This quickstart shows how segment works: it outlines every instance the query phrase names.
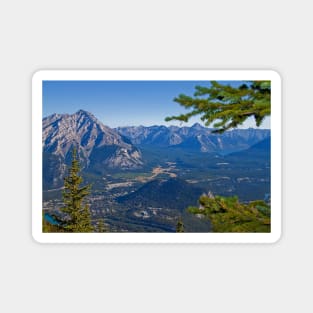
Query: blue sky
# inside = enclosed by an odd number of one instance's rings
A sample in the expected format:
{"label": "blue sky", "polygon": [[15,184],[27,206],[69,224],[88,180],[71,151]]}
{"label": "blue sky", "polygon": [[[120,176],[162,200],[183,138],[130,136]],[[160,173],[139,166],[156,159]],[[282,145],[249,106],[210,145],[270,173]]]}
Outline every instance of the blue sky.
{"label": "blue sky", "polygon": [[[43,81],[43,117],[56,113],[67,113],[71,114],[81,109],[91,112],[106,125],[112,127],[138,125],[191,125],[197,122],[204,124],[198,117],[194,117],[187,123],[182,124],[178,121],[164,122],[165,116],[177,115],[187,112],[187,110],[172,100],[181,93],[188,95],[193,95],[196,85],[204,86],[211,84],[207,81]],[[255,127],[254,119],[249,119],[242,128]],[[270,128],[270,118],[263,122],[262,128]],[[225,82],[234,86],[240,85],[243,82],[237,81]]]}

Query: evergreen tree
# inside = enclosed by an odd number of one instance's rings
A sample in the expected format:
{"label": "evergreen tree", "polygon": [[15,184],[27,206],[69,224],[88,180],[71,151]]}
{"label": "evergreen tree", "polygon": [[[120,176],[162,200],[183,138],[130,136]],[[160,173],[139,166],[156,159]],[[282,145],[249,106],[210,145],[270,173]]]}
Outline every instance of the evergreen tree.
{"label": "evergreen tree", "polygon": [[176,120],[187,122],[192,116],[199,115],[207,127],[214,121],[215,133],[221,133],[231,128],[235,128],[243,123],[248,117],[253,116],[257,126],[260,126],[265,117],[270,115],[271,111],[271,86],[270,81],[254,81],[245,83],[238,87],[234,87],[222,84],[215,81],[211,81],[211,86],[207,87],[200,86],[196,86],[196,91],[193,97],[181,94],[173,100],[187,109],[191,109],[190,112],[176,116],[167,117],[165,121]]}
{"label": "evergreen tree", "polygon": [[203,196],[199,199],[200,206],[199,208],[191,207],[187,210],[194,214],[201,214],[209,218],[212,225],[213,232],[270,232],[271,230],[270,226],[271,222],[270,213],[270,206],[263,201],[253,201],[248,204],[244,204],[239,202],[237,197],[225,197],[217,196],[213,197]]}
{"label": "evergreen tree", "polygon": [[103,218],[102,220],[101,218],[97,224],[96,231],[96,232],[101,233],[106,232],[108,231],[106,226],[105,226]]}
{"label": "evergreen tree", "polygon": [[[200,115],[201,120],[208,126],[212,123],[215,128],[214,133],[222,133],[231,128],[235,128],[244,123],[247,118],[254,117],[257,126],[259,127],[266,116],[270,116],[271,112],[271,85],[270,81],[252,81],[242,84],[238,87],[234,87],[220,83],[212,80],[209,87],[197,86],[193,97],[181,94],[173,100],[191,111],[187,113],[176,116],[167,117],[165,121],[177,120],[186,122],[193,116]],[[211,196],[202,196],[199,201],[200,203],[200,208],[189,208],[189,212],[196,214],[201,214],[206,216],[210,219],[214,232],[270,232],[270,207],[264,201],[255,201],[248,204],[243,204],[239,202],[237,196],[229,197]]]}
{"label": "evergreen tree", "polygon": [[183,233],[184,231],[184,225],[181,217],[180,217],[177,223],[176,228],[176,232],[179,233]]}
{"label": "evergreen tree", "polygon": [[88,204],[84,204],[84,200],[87,195],[90,194],[90,190],[91,186],[87,185],[82,187],[80,186],[83,181],[82,177],[79,175],[80,171],[80,166],[79,162],[77,158],[77,151],[74,146],[72,153],[72,161],[71,166],[69,170],[69,174],[64,180],[64,185],[65,189],[63,192],[63,197],[64,207],[60,210],[67,214],[66,224],[64,227],[66,232],[92,232],[93,228],[91,224],[91,217]]}

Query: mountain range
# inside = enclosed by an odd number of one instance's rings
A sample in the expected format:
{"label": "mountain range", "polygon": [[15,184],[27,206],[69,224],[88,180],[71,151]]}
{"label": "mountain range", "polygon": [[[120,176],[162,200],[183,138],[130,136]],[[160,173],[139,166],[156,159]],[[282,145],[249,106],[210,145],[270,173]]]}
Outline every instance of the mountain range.
{"label": "mountain range", "polygon": [[106,126],[92,114],[83,110],[80,110],[73,114],[54,114],[44,118],[42,122],[43,168],[43,180],[44,188],[55,188],[61,185],[65,176],[66,166],[71,161],[71,150],[74,145],[78,148],[82,169],[87,172],[101,175],[110,170],[134,170],[142,168],[147,164],[147,157],[141,152],[147,150],[156,152],[159,147],[163,152],[170,148],[172,154],[179,155],[181,151],[197,154],[216,153],[220,155],[224,155],[246,150],[261,142],[270,138],[270,130],[258,129],[237,129],[228,131],[223,134],[212,134],[212,129],[204,127],[197,123],[191,127],[163,126],[136,126],[112,128]]}
{"label": "mountain range", "polygon": [[159,231],[175,231],[178,216],[184,219],[185,231],[198,232],[207,232],[210,228],[209,221],[191,215],[185,210],[190,206],[196,206],[200,195],[210,191],[214,194],[229,196],[236,195],[243,201],[261,199],[270,194],[270,130],[258,129],[236,129],[220,134],[212,134],[212,130],[195,123],[192,127],[162,126],[135,126],[111,128],[105,125],[91,113],[80,110],[73,114],[54,114],[44,118],[42,122],[43,175],[43,208],[47,214],[58,214],[60,208],[63,204],[62,191],[70,163],[73,145],[78,150],[84,183],[93,185],[88,200],[93,220],[105,219],[112,231],[152,232]]}
{"label": "mountain range", "polygon": [[126,137],[135,145],[151,145],[161,147],[175,147],[190,150],[197,150],[198,152],[215,153],[227,154],[229,153],[247,149],[258,142],[270,136],[270,130],[258,129],[248,128],[250,129],[236,129],[220,134],[212,133],[212,129],[202,126],[198,123],[197,123],[190,127],[167,126],[141,126],[119,127],[115,129],[122,135]]}

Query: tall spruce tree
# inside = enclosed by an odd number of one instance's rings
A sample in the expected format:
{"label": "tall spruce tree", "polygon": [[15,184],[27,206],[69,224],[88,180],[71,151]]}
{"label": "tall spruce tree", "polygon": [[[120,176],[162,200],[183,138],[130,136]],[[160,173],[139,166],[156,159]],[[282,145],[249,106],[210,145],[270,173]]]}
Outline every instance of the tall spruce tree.
{"label": "tall spruce tree", "polygon": [[222,133],[228,129],[235,128],[242,124],[247,118],[253,116],[257,126],[260,126],[266,116],[269,116],[271,112],[271,85],[270,81],[253,81],[241,84],[238,88],[230,85],[226,85],[215,81],[211,81],[211,85],[207,87],[201,86],[195,86],[196,91],[193,96],[189,96],[181,94],[173,100],[187,109],[191,109],[190,112],[176,116],[167,117],[165,121],[178,120],[186,123],[192,116],[200,115],[201,120],[208,126],[215,121],[214,127],[216,128],[213,132],[218,133]]}
{"label": "tall spruce tree", "polygon": [[65,231],[70,232],[92,232],[93,228],[91,224],[91,217],[89,207],[87,204],[84,204],[84,200],[86,196],[90,194],[91,185],[80,186],[83,180],[79,173],[80,173],[80,166],[79,161],[77,155],[77,150],[74,146],[72,153],[72,159],[71,166],[69,170],[69,174],[64,180],[64,185],[65,189],[63,192],[63,197],[64,207],[60,210],[66,214],[68,218],[64,227]]}

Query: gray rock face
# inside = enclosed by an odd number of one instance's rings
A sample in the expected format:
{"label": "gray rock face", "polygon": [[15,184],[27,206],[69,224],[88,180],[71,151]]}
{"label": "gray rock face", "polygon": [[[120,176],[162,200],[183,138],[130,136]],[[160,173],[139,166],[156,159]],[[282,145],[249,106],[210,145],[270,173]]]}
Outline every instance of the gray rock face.
{"label": "gray rock face", "polygon": [[52,154],[57,156],[61,156],[65,160],[70,156],[73,145],[77,145],[81,157],[85,166],[89,166],[91,154],[94,160],[100,160],[105,165],[111,168],[134,168],[139,167],[143,164],[140,151],[124,138],[116,131],[104,125],[92,114],[82,110],[73,114],[54,114],[43,119],[43,133],[42,138],[43,152]]}

